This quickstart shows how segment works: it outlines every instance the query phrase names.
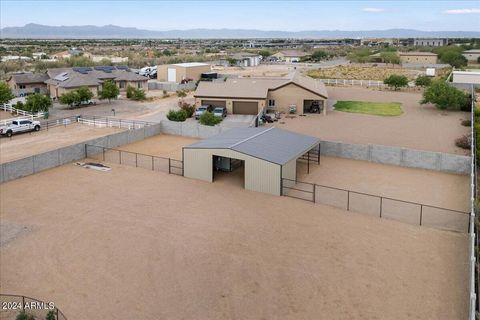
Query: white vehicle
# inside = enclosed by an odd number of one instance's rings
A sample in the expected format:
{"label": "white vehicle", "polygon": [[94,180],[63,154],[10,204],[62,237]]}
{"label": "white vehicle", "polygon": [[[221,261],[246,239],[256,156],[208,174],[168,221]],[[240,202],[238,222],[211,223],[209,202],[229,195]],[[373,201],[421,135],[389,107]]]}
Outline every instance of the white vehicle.
{"label": "white vehicle", "polygon": [[149,66],[147,67],[141,68],[139,72],[139,75],[146,76],[148,77],[152,72],[157,71],[157,66]]}
{"label": "white vehicle", "polygon": [[10,124],[3,126],[0,127],[0,135],[4,135],[10,138],[13,134],[32,131],[38,131],[42,128],[39,121],[34,121],[26,119],[24,120],[13,120]]}

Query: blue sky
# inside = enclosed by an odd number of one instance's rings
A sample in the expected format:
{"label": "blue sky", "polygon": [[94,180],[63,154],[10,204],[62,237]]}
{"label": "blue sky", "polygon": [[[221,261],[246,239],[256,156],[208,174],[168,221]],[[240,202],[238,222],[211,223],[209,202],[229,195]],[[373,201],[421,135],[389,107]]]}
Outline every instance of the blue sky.
{"label": "blue sky", "polygon": [[155,30],[187,29],[194,28],[231,28],[292,31],[307,30],[362,30],[400,28],[408,28],[432,31],[480,31],[480,1],[304,1],[126,1],[88,1],[44,1],[0,0],[0,27],[15,26],[22,26],[28,23],[36,23],[50,25],[103,25],[112,24],[121,26]]}

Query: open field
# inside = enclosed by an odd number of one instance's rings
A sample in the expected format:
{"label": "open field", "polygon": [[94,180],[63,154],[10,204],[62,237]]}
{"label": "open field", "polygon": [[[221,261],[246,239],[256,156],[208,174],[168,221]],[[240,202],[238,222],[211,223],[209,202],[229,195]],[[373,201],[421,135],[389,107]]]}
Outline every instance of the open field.
{"label": "open field", "polygon": [[309,114],[305,117],[288,118],[284,117],[277,123],[272,124],[278,127],[318,137],[325,140],[353,143],[388,145],[423,150],[460,154],[466,154],[465,150],[455,147],[455,139],[469,133],[469,128],[461,125],[461,121],[469,118],[469,114],[465,112],[449,112],[441,111],[430,105],[420,105],[421,95],[416,93],[374,91],[363,88],[346,88],[328,87],[330,104],[344,100],[353,100],[379,102],[398,102],[402,104],[403,115],[395,117],[383,117],[334,111],[329,111],[327,116]]}
{"label": "open field", "polygon": [[445,173],[435,171],[400,167],[369,162],[321,156],[321,165],[314,164],[310,166],[310,174],[306,174],[306,163],[297,163],[298,169],[297,178],[302,181],[381,196],[466,212],[469,210],[469,176]]}
{"label": "open field", "polygon": [[314,78],[329,79],[343,79],[366,80],[383,80],[393,74],[402,75],[406,76],[409,80],[413,80],[419,75],[423,73],[422,71],[403,68],[399,66],[376,66],[356,64],[352,64],[348,65],[342,65],[331,68],[309,70],[306,74]]}
{"label": "open field", "polygon": [[0,215],[2,224],[26,226],[31,230],[1,247],[2,266],[0,274],[2,292],[24,294],[54,302],[69,318],[80,319],[293,319],[318,319],[326,315],[330,319],[461,319],[466,317],[468,301],[467,280],[467,235],[424,228],[343,211],[294,199],[251,192],[221,181],[212,184],[137,168],[114,165],[109,173],[89,170],[70,164],[0,185]]}
{"label": "open field", "polygon": [[146,139],[141,141],[126,145],[121,146],[115,149],[133,152],[162,157],[172,158],[173,159],[182,160],[182,147],[191,144],[198,142],[199,139],[192,138],[179,136],[161,134]]}
{"label": "open field", "polygon": [[384,103],[373,102],[357,101],[338,101],[334,106],[336,111],[348,112],[353,113],[358,113],[374,115],[383,116],[397,116],[402,114],[401,104],[396,102]]}
{"label": "open field", "polygon": [[0,163],[6,162],[31,156],[40,153],[45,152],[67,146],[94,138],[103,136],[125,130],[117,128],[98,128],[86,125],[78,124],[71,124],[64,127],[62,126],[36,132],[15,135],[11,138],[0,137]]}

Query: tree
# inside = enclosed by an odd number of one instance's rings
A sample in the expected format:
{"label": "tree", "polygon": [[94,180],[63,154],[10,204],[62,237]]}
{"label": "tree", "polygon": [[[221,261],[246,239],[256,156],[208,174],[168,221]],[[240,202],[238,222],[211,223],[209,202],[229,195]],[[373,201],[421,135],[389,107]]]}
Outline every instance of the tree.
{"label": "tree", "polygon": [[328,57],[328,53],[324,52],[326,51],[318,50],[317,50],[312,53],[311,58],[314,61],[319,61]]}
{"label": "tree", "polygon": [[32,95],[27,96],[24,110],[34,113],[41,112],[47,112],[50,107],[52,106],[52,102],[51,98],[47,96],[42,94],[37,93]]}
{"label": "tree", "polygon": [[438,108],[443,110],[447,109],[452,110],[460,110],[465,107],[468,103],[468,98],[466,94],[462,91],[455,88],[449,85],[443,80],[432,81],[432,84],[428,87],[426,89],[423,94],[423,98],[420,104],[432,103]]}
{"label": "tree", "polygon": [[384,80],[384,84],[389,85],[387,86],[392,87],[396,90],[398,90],[398,88],[407,86],[408,84],[408,80],[406,76],[393,74]]}
{"label": "tree", "polygon": [[70,106],[76,103],[79,103],[80,101],[80,100],[76,91],[71,91],[63,94],[59,97],[59,100],[61,104],[65,104]]}
{"label": "tree", "polygon": [[220,117],[216,117],[212,112],[206,111],[200,116],[199,120],[200,124],[206,125],[209,126],[213,126],[221,122],[222,120],[222,118]]}
{"label": "tree", "polygon": [[92,99],[94,95],[93,93],[88,87],[84,86],[76,90],[78,97],[80,101],[78,102],[83,102],[88,101]]}
{"label": "tree", "polygon": [[226,59],[230,66],[232,66],[236,65],[237,61],[237,60],[231,57],[227,57]]}
{"label": "tree", "polygon": [[380,55],[380,56],[385,63],[398,64],[400,63],[400,59],[399,55],[395,52],[389,51],[385,52],[381,52]]}
{"label": "tree", "polygon": [[182,122],[184,122],[187,118],[187,112],[184,110],[169,110],[169,111],[167,114],[167,119],[171,121]]}
{"label": "tree", "polygon": [[103,83],[102,89],[98,94],[99,99],[103,100],[107,98],[110,103],[111,99],[116,99],[118,96],[120,92],[119,88],[116,86],[115,82],[111,80],[108,80]]}
{"label": "tree", "polygon": [[263,59],[264,59],[272,55],[270,51],[268,50],[260,50],[259,53],[259,55],[261,55]]}
{"label": "tree", "polygon": [[415,83],[416,86],[426,87],[430,85],[432,81],[430,77],[425,75],[424,75],[416,78]]}
{"label": "tree", "polygon": [[463,56],[461,52],[454,51],[450,51],[445,53],[441,56],[440,60],[444,63],[450,64],[452,66],[457,68],[461,67],[466,66],[468,62],[466,58]]}
{"label": "tree", "polygon": [[4,82],[0,82],[0,104],[4,104],[9,102],[9,101],[15,97],[12,92],[9,86]]}

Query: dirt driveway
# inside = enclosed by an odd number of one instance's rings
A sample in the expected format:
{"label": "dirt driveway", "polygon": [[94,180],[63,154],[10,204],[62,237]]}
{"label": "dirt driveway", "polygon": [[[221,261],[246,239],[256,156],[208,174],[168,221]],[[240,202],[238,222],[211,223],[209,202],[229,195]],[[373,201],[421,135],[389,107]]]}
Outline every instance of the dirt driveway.
{"label": "dirt driveway", "polygon": [[297,117],[293,119],[283,118],[280,122],[273,124],[277,127],[315,136],[325,140],[351,143],[388,145],[423,150],[460,154],[466,154],[465,150],[456,147],[454,140],[469,132],[469,128],[461,125],[461,121],[469,117],[468,113],[462,112],[443,112],[430,105],[420,105],[421,93],[379,91],[362,88],[350,88],[328,87],[329,98],[331,105],[337,100],[354,100],[380,102],[401,102],[404,113],[400,116],[392,117],[385,117],[334,111],[328,112],[327,116],[309,114],[305,117]]}
{"label": "dirt driveway", "polygon": [[74,144],[94,138],[103,136],[125,130],[116,128],[98,128],[86,125],[74,123],[62,128],[62,126],[40,131],[15,135],[11,138],[0,137],[0,163],[6,162],[27,157]]}
{"label": "dirt driveway", "polygon": [[273,196],[247,191],[229,184],[209,183],[141,169],[113,165],[113,171],[99,172],[70,164],[0,185],[0,217],[3,224],[29,227],[30,232],[17,237],[1,248],[0,285],[3,293],[22,294],[53,302],[71,319],[250,319],[315,320],[374,319],[391,320],[406,319],[445,320],[466,318],[468,306],[467,235],[441,231],[355,214],[290,198]]}

